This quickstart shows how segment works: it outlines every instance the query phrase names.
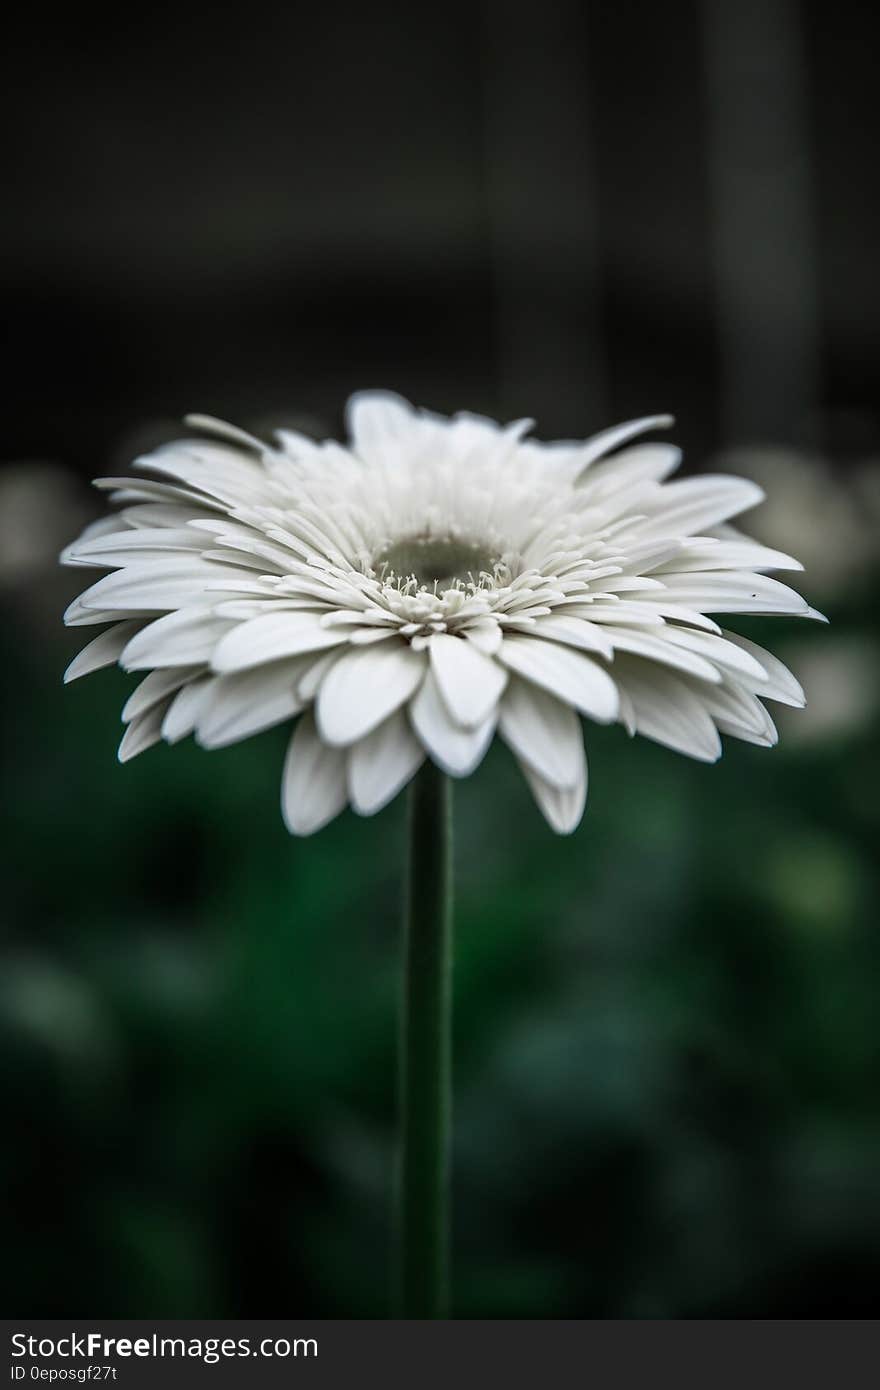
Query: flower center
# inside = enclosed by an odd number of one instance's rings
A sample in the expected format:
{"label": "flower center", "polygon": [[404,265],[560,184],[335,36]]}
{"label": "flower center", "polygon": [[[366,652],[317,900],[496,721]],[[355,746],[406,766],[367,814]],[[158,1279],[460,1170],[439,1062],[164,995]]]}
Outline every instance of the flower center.
{"label": "flower center", "polygon": [[472,584],[479,585],[481,574],[493,575],[499,562],[485,547],[453,538],[441,538],[419,535],[394,542],[376,557],[375,567],[385,582],[399,586],[413,580],[418,588],[442,590]]}

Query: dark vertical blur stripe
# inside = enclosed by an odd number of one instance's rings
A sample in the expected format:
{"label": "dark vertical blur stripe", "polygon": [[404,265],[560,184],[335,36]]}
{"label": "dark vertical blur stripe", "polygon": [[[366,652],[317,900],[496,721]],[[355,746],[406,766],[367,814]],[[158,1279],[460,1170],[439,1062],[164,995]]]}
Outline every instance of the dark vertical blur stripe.
{"label": "dark vertical blur stripe", "polygon": [[591,84],[591,104],[601,216],[598,229],[603,276],[602,310],[608,368],[609,418],[621,419],[655,411],[672,411],[678,418],[676,436],[693,462],[715,444],[715,375],[705,167],[704,99],[700,84],[701,42],[697,2],[674,6],[646,5],[640,0],[585,6],[585,52]]}
{"label": "dark vertical blur stripe", "polygon": [[706,66],[712,226],[722,378],[720,396],[724,443],[739,443],[757,439],[790,440],[801,436],[818,393],[819,347],[811,157],[806,114],[806,80],[801,8],[796,0],[703,0]]}
{"label": "dark vertical blur stripe", "polygon": [[597,243],[597,196],[592,159],[588,80],[584,62],[583,6],[576,0],[559,0],[557,4],[518,8],[496,0],[486,0],[485,143],[486,176],[497,320],[497,370],[503,411],[535,414],[545,432],[572,433],[601,425],[606,410],[604,345],[600,333]]}

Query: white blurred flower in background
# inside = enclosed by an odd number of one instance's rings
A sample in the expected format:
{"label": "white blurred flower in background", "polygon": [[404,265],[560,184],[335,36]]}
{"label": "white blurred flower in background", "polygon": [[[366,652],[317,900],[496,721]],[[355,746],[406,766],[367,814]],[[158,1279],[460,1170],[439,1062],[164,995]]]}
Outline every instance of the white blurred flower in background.
{"label": "white blurred flower in background", "polygon": [[24,460],[6,464],[0,471],[0,583],[5,588],[24,588],[42,571],[55,572],[58,551],[73,528],[85,524],[89,509],[75,473],[61,465],[42,460]]}
{"label": "white blurred flower in background", "polygon": [[877,692],[880,687],[880,653],[861,636],[827,633],[822,643],[799,641],[788,645],[786,654],[795,665],[804,684],[810,691],[809,703],[796,719],[786,719],[783,727],[786,738],[795,746],[822,742],[859,733],[867,727],[878,708]]}
{"label": "white blurred flower in background", "polygon": [[756,481],[766,491],[766,501],[750,525],[757,538],[786,548],[795,546],[817,594],[830,597],[846,592],[867,578],[878,561],[877,530],[880,519],[880,470],[875,462],[866,461],[842,473],[821,456],[776,446],[751,446],[726,451],[715,459],[719,467],[728,468]]}
{"label": "white blurred flower in background", "polygon": [[[878,525],[880,521],[880,467],[877,460],[861,459],[845,469],[835,469],[830,460],[790,448],[753,446],[727,451],[716,460],[721,467],[731,467],[758,482],[766,490],[767,502],[754,517],[752,528],[759,540],[772,538],[784,548],[796,544],[817,595],[828,601],[851,599],[867,589],[878,566]],[[808,638],[786,641],[781,654],[794,665],[810,695],[808,707],[794,719],[784,713],[781,726],[787,741],[796,747],[859,734],[878,711],[880,656],[872,636],[823,632],[821,642]]]}

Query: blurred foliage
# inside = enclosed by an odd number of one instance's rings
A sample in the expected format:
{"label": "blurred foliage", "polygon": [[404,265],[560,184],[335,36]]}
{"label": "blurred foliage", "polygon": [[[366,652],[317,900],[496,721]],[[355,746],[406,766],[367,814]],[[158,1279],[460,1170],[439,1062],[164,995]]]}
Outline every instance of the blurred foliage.
{"label": "blurred foliage", "polygon": [[[458,887],[456,985],[455,1315],[466,1317],[858,1316],[871,1312],[880,1262],[880,1040],[876,1004],[880,943],[876,932],[879,726],[874,713],[830,738],[798,741],[794,714],[774,752],[731,743],[718,767],[702,767],[615,729],[588,728],[592,805],[573,839],[552,836],[503,746],[456,793]],[[6,961],[0,986],[6,1308],[30,1316],[384,1316],[388,1280],[403,799],[370,821],[346,815],[311,841],[290,840],[277,811],[284,729],[221,753],[159,748],[121,769],[113,754],[127,677],[110,671],[63,690],[59,674],[82,634],[59,632],[57,616],[75,578],[47,579],[39,602],[14,594],[2,630],[9,681],[4,691]],[[783,649],[794,638],[819,655],[829,630],[768,621],[748,628]],[[868,651],[874,640],[874,608],[838,608],[834,628]]]}

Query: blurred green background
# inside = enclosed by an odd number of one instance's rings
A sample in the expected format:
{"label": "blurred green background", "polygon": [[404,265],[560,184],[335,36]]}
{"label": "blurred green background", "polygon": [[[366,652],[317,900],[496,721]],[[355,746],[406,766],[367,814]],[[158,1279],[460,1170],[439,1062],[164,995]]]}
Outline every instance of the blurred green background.
{"label": "blurred green background", "polygon": [[731,466],[769,488],[753,529],[805,560],[804,592],[833,618],[831,628],[772,620],[736,626],[788,658],[807,689],[809,709],[780,717],[781,745],[770,752],[730,743],[719,766],[704,768],[615,729],[587,728],[591,805],[573,839],[552,836],[503,747],[456,792],[455,1141],[454,1315],[462,1317],[847,1317],[873,1314],[880,1263],[880,940],[876,927],[879,746],[876,610],[880,369],[876,358],[878,191],[864,180],[877,140],[871,65],[879,21],[863,7],[713,0],[674,9],[570,2],[520,20],[504,5],[445,6],[427,31],[377,5],[373,23],[295,6],[205,32],[184,15],[166,29],[137,9],[94,39],[20,15],[5,92],[28,136],[15,168],[19,194],[1,231],[7,309],[15,342],[5,468],[0,473],[4,939],[0,999],[4,1304],[11,1316],[385,1316],[388,1292],[403,802],[363,822],[349,813],[311,841],[288,838],[278,808],[285,729],[220,753],[160,748],[118,767],[119,712],[132,682],[115,670],[62,689],[61,671],[82,642],[59,621],[82,576],[56,567],[56,552],[100,506],[85,480],[117,470],[186,410],[207,409],[258,430],[304,413],[335,434],[348,390],[386,384],[437,408],[538,415],[543,435],[584,434],[618,417],[672,408],[691,469]]}

